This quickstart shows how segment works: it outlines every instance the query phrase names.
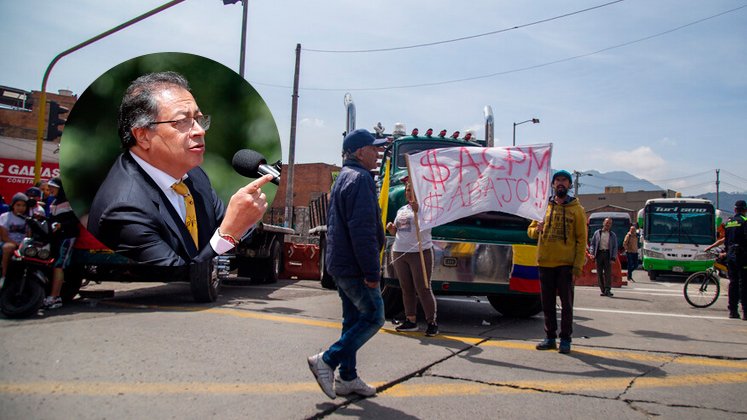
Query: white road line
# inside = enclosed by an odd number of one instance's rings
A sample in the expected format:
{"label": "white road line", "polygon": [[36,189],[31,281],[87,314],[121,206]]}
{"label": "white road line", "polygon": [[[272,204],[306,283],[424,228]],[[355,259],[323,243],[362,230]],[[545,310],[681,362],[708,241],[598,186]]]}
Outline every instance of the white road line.
{"label": "white road line", "polygon": [[[727,320],[726,312],[723,316],[690,315],[684,314],[658,313],[654,312],[631,311],[610,309],[590,308],[574,307],[574,311],[583,311],[596,312],[611,313],[633,315],[656,316],[682,318],[709,319],[718,320]],[[438,300],[442,300],[460,302],[472,302],[484,304],[490,304],[487,300],[480,299],[479,301],[472,299],[465,299],[442,297],[437,297]]]}
{"label": "white road line", "polygon": [[589,308],[585,308],[573,307],[574,311],[579,311],[602,312],[609,313],[626,314],[635,315],[658,316],[668,317],[685,318],[710,319],[719,320],[728,320],[725,312],[723,316],[688,315],[684,314],[677,314],[661,313],[649,312],[631,311],[621,310],[605,309]]}

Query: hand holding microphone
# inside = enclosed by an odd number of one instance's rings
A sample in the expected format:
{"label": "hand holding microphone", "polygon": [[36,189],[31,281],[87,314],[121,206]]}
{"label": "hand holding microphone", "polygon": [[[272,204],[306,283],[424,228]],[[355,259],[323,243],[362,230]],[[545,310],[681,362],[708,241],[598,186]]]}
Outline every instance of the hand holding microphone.
{"label": "hand holding microphone", "polygon": [[242,149],[235,153],[232,161],[232,165],[236,172],[246,177],[259,178],[239,189],[231,198],[226,209],[225,216],[219,230],[236,238],[242,237],[249,228],[261,220],[268,207],[265,194],[261,190],[262,186],[269,182],[279,184],[280,174],[275,168],[267,164],[265,158],[260,153],[247,149]]}
{"label": "hand holding microphone", "polygon": [[232,160],[232,165],[236,172],[244,176],[254,178],[259,178],[268,174],[273,176],[271,182],[279,186],[280,181],[280,173],[275,167],[268,165],[264,156],[256,151],[248,149],[242,149],[235,153]]}

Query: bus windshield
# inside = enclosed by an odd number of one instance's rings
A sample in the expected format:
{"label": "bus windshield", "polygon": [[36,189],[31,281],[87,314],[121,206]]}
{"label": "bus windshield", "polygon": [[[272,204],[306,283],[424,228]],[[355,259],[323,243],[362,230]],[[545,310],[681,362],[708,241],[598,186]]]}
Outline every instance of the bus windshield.
{"label": "bus windshield", "polygon": [[697,203],[667,203],[665,204],[652,204],[646,209],[645,234],[647,240],[651,242],[709,245],[715,240],[714,211],[713,205]]}

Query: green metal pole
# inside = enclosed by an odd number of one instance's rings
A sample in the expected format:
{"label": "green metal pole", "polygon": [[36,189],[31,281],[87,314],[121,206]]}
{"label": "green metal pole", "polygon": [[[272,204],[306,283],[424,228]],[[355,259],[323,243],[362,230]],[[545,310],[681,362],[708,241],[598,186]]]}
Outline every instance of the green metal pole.
{"label": "green metal pole", "polygon": [[62,58],[69,54],[121,30],[162,11],[180,3],[186,0],[173,0],[146,13],[130,20],[118,26],[58,54],[52,61],[47,68],[44,74],[41,89],[40,102],[37,107],[39,113],[38,118],[36,145],[36,152],[34,178],[34,183],[39,182],[41,177],[41,164],[43,145],[43,140],[44,124],[46,113],[46,87],[50,72],[55,64]]}

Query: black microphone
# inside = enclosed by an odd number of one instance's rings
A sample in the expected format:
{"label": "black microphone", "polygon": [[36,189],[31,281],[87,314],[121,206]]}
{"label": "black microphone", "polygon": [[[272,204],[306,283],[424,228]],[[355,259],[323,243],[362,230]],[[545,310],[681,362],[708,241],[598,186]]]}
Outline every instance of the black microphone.
{"label": "black microphone", "polygon": [[235,153],[232,160],[232,165],[236,172],[243,176],[253,178],[259,178],[267,174],[273,175],[272,183],[279,185],[280,181],[280,173],[275,167],[268,165],[264,156],[256,151],[248,149],[242,149]]}

